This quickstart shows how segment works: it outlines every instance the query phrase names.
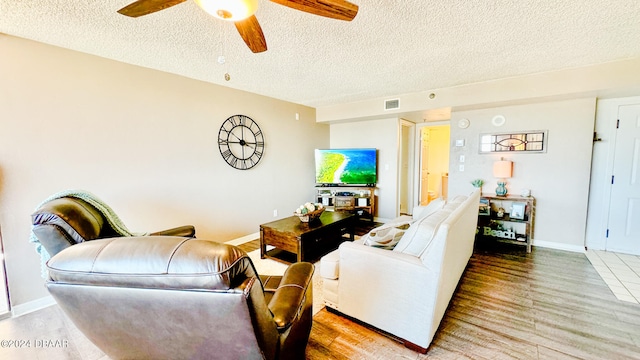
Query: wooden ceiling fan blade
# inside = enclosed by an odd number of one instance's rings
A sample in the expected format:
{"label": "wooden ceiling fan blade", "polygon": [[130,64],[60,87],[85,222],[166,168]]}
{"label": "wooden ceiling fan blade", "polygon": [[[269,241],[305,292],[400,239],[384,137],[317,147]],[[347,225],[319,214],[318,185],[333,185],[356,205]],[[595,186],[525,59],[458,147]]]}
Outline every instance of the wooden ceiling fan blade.
{"label": "wooden ceiling fan blade", "polygon": [[249,18],[235,22],[235,26],[243,40],[253,53],[258,53],[266,51],[267,47],[266,40],[260,25],[255,15],[249,16]]}
{"label": "wooden ceiling fan blade", "polygon": [[149,14],[177,5],[188,0],[140,0],[126,6],[119,10],[117,12],[123,15],[131,17],[137,17]]}
{"label": "wooden ceiling fan blade", "polygon": [[270,0],[273,2],[295,9],[305,12],[325,17],[342,20],[349,21],[353,20],[358,12],[359,6],[344,0]]}

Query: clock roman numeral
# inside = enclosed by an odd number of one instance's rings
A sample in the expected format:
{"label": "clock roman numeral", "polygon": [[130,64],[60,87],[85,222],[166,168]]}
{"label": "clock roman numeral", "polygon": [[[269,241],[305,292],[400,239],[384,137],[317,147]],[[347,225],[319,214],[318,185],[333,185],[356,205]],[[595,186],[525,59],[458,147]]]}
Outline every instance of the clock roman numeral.
{"label": "clock roman numeral", "polygon": [[259,152],[255,152],[249,159],[249,160],[251,163],[251,167],[255,166],[259,161],[261,157],[262,154]]}
{"label": "clock roman numeral", "polygon": [[235,157],[231,157],[231,158],[226,161],[231,165],[231,166],[236,167],[237,161],[239,160]]}

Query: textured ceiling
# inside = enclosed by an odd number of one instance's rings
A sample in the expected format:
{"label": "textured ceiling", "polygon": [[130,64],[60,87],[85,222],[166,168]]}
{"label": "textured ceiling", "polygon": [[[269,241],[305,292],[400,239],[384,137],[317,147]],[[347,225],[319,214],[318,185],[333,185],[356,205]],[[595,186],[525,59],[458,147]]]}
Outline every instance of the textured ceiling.
{"label": "textured ceiling", "polygon": [[[640,0],[598,0],[407,0],[403,1],[351,0],[361,8],[353,22],[332,20],[293,10],[266,0],[261,0],[256,15],[262,26],[270,50],[259,54],[251,53],[239,36],[233,25],[206,15],[194,2],[189,1],[157,13],[134,19],[119,15],[116,11],[134,0],[0,0],[0,32],[62,47],[315,107],[422,91],[490,80],[640,57]],[[225,55],[226,63],[218,64],[219,55]],[[232,80],[225,82],[224,73],[229,72]]]}

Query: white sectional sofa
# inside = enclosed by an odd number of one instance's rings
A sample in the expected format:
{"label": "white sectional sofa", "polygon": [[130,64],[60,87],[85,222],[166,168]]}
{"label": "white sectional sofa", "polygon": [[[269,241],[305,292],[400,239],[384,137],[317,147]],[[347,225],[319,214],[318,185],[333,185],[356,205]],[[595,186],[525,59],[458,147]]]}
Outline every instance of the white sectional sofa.
{"label": "white sectional sofa", "polygon": [[320,268],[323,279],[323,299],[327,307],[371,325],[404,340],[405,346],[424,353],[430,344],[439,325],[460,279],[472,254],[478,215],[480,191],[476,190],[468,196],[458,196],[435,209],[428,209],[427,213],[417,219],[411,219],[409,227],[392,250],[364,245],[362,241],[342,243],[338,249],[322,258]]}

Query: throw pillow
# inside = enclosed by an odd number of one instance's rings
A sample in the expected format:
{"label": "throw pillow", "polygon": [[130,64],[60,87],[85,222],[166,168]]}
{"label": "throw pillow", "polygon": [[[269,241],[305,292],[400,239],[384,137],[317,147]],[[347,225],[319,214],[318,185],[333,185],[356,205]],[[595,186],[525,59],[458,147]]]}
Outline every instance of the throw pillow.
{"label": "throw pillow", "polygon": [[401,222],[386,224],[373,229],[362,238],[364,245],[390,250],[394,248],[411,225],[411,221],[403,221]]}

